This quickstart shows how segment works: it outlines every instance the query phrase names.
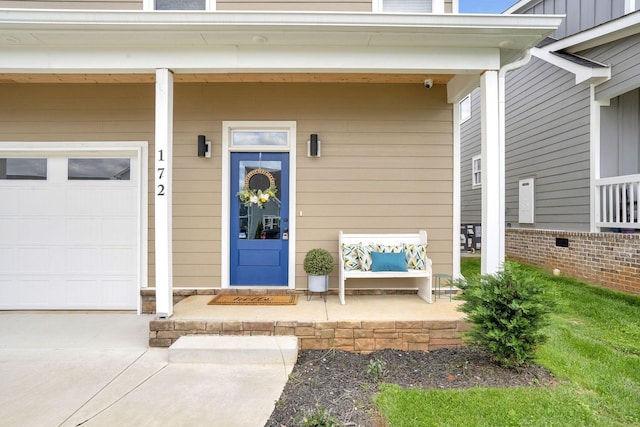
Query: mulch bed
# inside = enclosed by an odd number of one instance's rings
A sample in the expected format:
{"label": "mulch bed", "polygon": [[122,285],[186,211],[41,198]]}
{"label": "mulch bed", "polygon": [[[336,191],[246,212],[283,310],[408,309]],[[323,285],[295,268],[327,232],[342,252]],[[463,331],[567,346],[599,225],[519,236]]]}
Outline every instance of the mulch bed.
{"label": "mulch bed", "polygon": [[[316,350],[300,351],[297,363],[265,427],[291,427],[300,425],[300,421],[305,414],[313,413],[317,408],[325,408],[345,426],[376,427],[382,425],[371,399],[378,391],[378,382],[394,383],[406,388],[435,389],[459,389],[475,387],[522,387],[555,385],[554,377],[542,367],[535,365],[517,370],[505,369],[494,363],[489,355],[473,347],[462,347],[454,349],[444,349],[428,352],[389,350],[381,350],[366,355],[334,350]],[[371,360],[384,362],[386,371],[380,379],[373,378],[368,367]]]}

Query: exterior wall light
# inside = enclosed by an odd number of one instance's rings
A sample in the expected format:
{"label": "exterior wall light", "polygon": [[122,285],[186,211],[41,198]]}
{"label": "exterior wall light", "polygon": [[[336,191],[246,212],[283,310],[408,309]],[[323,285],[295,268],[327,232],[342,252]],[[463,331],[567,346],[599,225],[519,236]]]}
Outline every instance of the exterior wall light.
{"label": "exterior wall light", "polygon": [[211,141],[207,141],[205,135],[198,135],[198,157],[203,157],[210,158],[211,156]]}
{"label": "exterior wall light", "polygon": [[317,134],[311,134],[310,136],[310,140],[306,142],[308,142],[308,151],[307,156],[310,157],[321,157],[321,141],[317,139],[319,138]]}

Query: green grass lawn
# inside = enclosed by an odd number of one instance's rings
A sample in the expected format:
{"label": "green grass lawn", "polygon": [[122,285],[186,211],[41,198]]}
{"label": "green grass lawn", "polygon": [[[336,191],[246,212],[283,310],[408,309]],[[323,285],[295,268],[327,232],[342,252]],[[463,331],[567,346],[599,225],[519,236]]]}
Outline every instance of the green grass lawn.
{"label": "green grass lawn", "polygon": [[[524,267],[552,285],[555,293],[557,306],[551,318],[551,325],[546,329],[549,339],[539,350],[537,362],[549,369],[558,379],[557,387],[506,389],[477,388],[468,390],[448,391],[432,390],[428,391],[404,390],[394,385],[385,385],[375,401],[391,427],[441,426],[640,426],[640,297],[627,295],[589,286],[574,279],[553,276],[536,268]],[[479,259],[462,259],[462,271],[465,276],[479,272]]]}

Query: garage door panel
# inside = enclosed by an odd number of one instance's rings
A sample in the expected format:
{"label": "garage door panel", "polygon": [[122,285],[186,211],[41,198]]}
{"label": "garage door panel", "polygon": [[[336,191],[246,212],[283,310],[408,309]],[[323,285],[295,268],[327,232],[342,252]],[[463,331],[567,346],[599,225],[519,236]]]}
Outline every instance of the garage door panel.
{"label": "garage door panel", "polygon": [[[0,236],[2,236],[0,239],[0,245],[4,242],[12,241],[16,241],[19,235],[19,232],[14,224],[15,220],[11,221],[6,219],[12,217],[4,216],[0,215]],[[2,250],[0,247],[0,251]]]}
{"label": "garage door panel", "polygon": [[102,241],[106,244],[126,244],[130,245],[135,242],[135,237],[137,234],[137,228],[135,223],[129,218],[107,218],[102,220]]}
{"label": "garage door panel", "polygon": [[74,248],[66,248],[66,270],[68,274],[86,273],[98,271],[99,261],[98,254],[98,250],[94,248],[84,247],[78,247]]}
{"label": "garage door panel", "polygon": [[5,247],[0,247],[0,280],[2,280],[2,276],[6,274],[11,274],[17,272],[18,258],[18,254],[13,250],[9,248]]}
{"label": "garage door panel", "polygon": [[102,208],[101,212],[102,216],[123,216],[121,215],[133,216],[137,215],[136,195],[135,192],[125,190],[132,187],[130,184],[124,185],[120,182],[114,182],[113,185],[122,188],[112,189],[104,189],[101,193],[102,197],[101,204]]}
{"label": "garage door panel", "polygon": [[20,199],[17,207],[18,211],[14,213],[23,215],[26,212],[31,215],[60,215],[64,214],[64,199],[59,198],[64,194],[64,190],[57,188],[55,185],[45,182],[40,185],[24,189],[20,193]]}
{"label": "garage door panel", "polygon": [[99,228],[100,221],[96,218],[88,217],[80,217],[74,216],[66,218],[66,234],[64,242],[69,245],[80,244],[85,244],[100,241],[102,235]]}
{"label": "garage door panel", "polygon": [[95,279],[91,280],[66,280],[66,290],[69,303],[78,306],[90,307],[99,305],[101,301],[101,284],[99,280]]}
{"label": "garage door panel", "polygon": [[26,216],[19,219],[13,222],[18,235],[18,243],[32,245],[36,244],[41,245],[52,245],[60,242],[64,232],[64,222],[63,218],[53,217],[30,217]]}
{"label": "garage door panel", "polygon": [[44,247],[22,247],[17,250],[19,258],[16,264],[19,273],[24,274],[44,273],[51,272],[51,257],[50,257],[52,250]]}
{"label": "garage door panel", "polygon": [[106,275],[122,274],[126,274],[132,271],[132,267],[134,267],[136,262],[136,257],[134,252],[129,248],[104,248],[102,252],[102,267],[101,272]]}
{"label": "garage door panel", "polygon": [[2,203],[0,203],[0,216],[5,216],[3,215],[12,216],[19,215],[21,207],[20,206],[20,191],[12,185],[13,183],[5,181],[0,181],[0,191],[2,195]]}
{"label": "garage door panel", "polygon": [[69,189],[66,194],[66,215],[87,216],[100,216],[103,210],[102,197],[96,189],[90,188],[85,188],[81,189]]}
{"label": "garage door panel", "polygon": [[115,307],[123,300],[137,299],[137,295],[130,285],[130,281],[122,280],[104,280],[103,285],[103,303],[108,306]]}
{"label": "garage door panel", "polygon": [[48,306],[51,289],[51,280],[43,278],[37,279],[28,279],[19,280],[16,287],[19,300],[24,302],[23,303],[25,307],[44,308]]}

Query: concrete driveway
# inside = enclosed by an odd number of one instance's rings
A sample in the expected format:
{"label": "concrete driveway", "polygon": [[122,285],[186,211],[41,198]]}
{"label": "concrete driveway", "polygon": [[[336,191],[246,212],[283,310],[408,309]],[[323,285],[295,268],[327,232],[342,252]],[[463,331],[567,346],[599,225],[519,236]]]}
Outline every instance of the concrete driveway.
{"label": "concrete driveway", "polygon": [[0,425],[25,427],[32,426],[183,426],[260,427],[264,425],[281,393],[292,366],[224,365],[197,363],[169,363],[167,348],[148,348],[148,323],[152,316],[117,313],[44,313],[0,312]]}

